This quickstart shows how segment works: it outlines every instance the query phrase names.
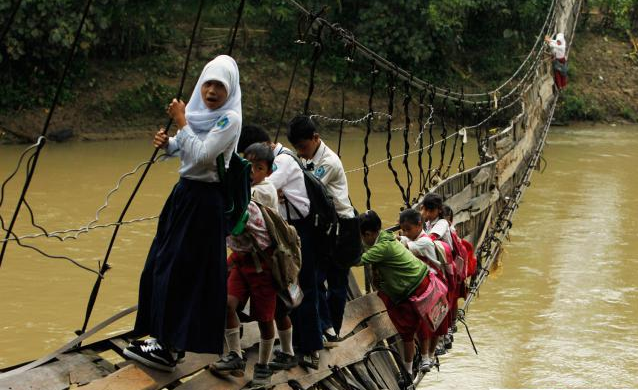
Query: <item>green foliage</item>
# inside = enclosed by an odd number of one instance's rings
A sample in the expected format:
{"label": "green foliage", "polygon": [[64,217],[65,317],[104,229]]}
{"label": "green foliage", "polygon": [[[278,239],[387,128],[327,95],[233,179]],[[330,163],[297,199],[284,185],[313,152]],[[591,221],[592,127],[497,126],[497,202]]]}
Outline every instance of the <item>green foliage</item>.
{"label": "green foliage", "polygon": [[589,3],[590,7],[597,7],[603,17],[600,20],[600,27],[609,31],[618,31],[624,33],[625,30],[630,29],[638,29],[638,0],[590,0]]}
{"label": "green foliage", "polygon": [[583,120],[598,121],[603,119],[605,113],[603,111],[600,104],[592,98],[585,95],[579,94],[568,88],[561,96],[560,106],[556,111],[556,116],[559,121],[576,120]]}
{"label": "green foliage", "polygon": [[[4,42],[0,42],[0,93],[4,104],[10,107],[39,105],[51,98],[51,91],[61,74],[63,66],[69,54],[86,0],[23,0],[14,21]],[[75,59],[70,81],[83,71],[87,56],[126,58],[136,55],[150,52],[154,43],[166,36],[165,24],[169,15],[165,12],[168,0],[95,0],[84,26]],[[14,0],[0,0],[0,25],[4,25],[5,21]]]}
{"label": "green foliage", "polygon": [[154,116],[152,115],[162,116],[165,112],[166,105],[174,95],[174,89],[159,82],[153,78],[149,78],[142,84],[136,87],[119,92],[112,101],[100,106],[102,113],[108,115],[114,112],[119,116],[125,119],[129,119],[133,118],[137,115]]}

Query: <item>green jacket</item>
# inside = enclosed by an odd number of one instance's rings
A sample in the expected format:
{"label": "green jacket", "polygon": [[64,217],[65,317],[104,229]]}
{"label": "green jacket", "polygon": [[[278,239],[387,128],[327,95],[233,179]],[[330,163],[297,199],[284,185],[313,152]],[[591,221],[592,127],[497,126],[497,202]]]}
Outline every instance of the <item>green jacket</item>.
{"label": "green jacket", "polygon": [[381,279],[379,289],[389,296],[393,302],[397,303],[406,299],[414,292],[428,272],[428,266],[422,261],[417,258],[395,238],[393,234],[382,230],[377,240],[362,256],[360,261],[364,264],[371,264],[378,272]]}

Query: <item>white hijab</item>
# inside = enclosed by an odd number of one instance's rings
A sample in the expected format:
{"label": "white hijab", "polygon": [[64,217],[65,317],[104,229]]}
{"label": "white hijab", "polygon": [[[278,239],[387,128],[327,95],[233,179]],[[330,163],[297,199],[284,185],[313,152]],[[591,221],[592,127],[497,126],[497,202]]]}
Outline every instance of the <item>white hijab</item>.
{"label": "white hijab", "polygon": [[556,36],[557,45],[565,47],[566,45],[564,33],[558,33]]}
{"label": "white hijab", "polygon": [[[211,61],[204,67],[193,92],[191,98],[186,106],[186,118],[189,125],[194,132],[207,132],[213,128],[219,119],[230,112],[235,112],[240,118],[239,128],[241,128],[242,109],[241,104],[241,92],[239,80],[239,72],[238,67],[235,61],[232,57],[225,55],[220,55]],[[227,99],[223,106],[215,110],[207,108],[201,96],[201,88],[204,83],[211,80],[219,81],[225,86],[227,93]]]}

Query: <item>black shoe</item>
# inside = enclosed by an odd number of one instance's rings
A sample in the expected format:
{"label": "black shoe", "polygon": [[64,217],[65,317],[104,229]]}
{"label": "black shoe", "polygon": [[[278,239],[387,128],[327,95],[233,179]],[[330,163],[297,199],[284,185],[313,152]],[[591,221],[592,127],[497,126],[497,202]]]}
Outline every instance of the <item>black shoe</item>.
{"label": "black shoe", "polygon": [[297,359],[295,356],[285,353],[281,351],[277,350],[278,351],[274,351],[275,358],[269,364],[269,368],[274,371],[287,370],[292,368],[298,365]]}
{"label": "black shoe", "polygon": [[325,348],[333,348],[338,346],[338,343],[342,341],[342,339],[337,335],[331,335],[327,333],[324,333],[322,339],[323,337],[323,344]]}
{"label": "black shoe", "polygon": [[155,339],[147,339],[149,340],[142,341],[136,340],[130,343],[128,347],[124,349],[123,354],[128,357],[141,363],[149,367],[169,372],[173,372],[177,363],[175,358],[169,350]]}
{"label": "black shoe", "polygon": [[250,384],[251,388],[253,389],[266,387],[266,386],[270,385],[273,372],[267,364],[262,364],[256,363],[254,367],[253,379]]}
{"label": "black shoe", "polygon": [[310,353],[301,354],[299,360],[298,358],[298,362],[299,366],[306,368],[311,368],[317,370],[319,367],[319,355],[317,351]]}
{"label": "black shoe", "polygon": [[442,346],[440,346],[436,348],[435,352],[435,356],[438,356],[445,355],[447,352],[446,348]]}
{"label": "black shoe", "polygon": [[233,376],[238,377],[244,377],[246,363],[236,352],[232,351],[227,354],[228,355],[223,356],[220,360],[212,364],[210,368],[212,372],[221,373],[228,373]]}

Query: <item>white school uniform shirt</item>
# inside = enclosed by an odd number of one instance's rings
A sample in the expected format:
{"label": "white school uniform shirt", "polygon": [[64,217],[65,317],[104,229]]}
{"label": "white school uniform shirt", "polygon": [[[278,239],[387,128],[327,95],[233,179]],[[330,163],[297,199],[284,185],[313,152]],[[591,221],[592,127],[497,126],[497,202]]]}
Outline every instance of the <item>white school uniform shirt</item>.
{"label": "white school uniform shirt", "polygon": [[179,172],[180,176],[188,179],[206,182],[219,182],[217,163],[217,156],[223,153],[226,165],[230,160],[231,155],[239,138],[241,126],[241,118],[233,111],[218,120],[209,131],[193,131],[188,123],[174,137],[170,137],[167,148],[167,155],[172,156],[179,155],[181,162]]}
{"label": "white school uniform shirt", "polygon": [[268,207],[278,212],[278,198],[277,191],[273,184],[267,178],[260,183],[256,184],[251,187],[251,198],[256,201],[263,205]]}
{"label": "white school uniform shirt", "polygon": [[308,160],[303,160],[305,167],[309,170],[325,185],[330,196],[332,196],[336,211],[339,217],[344,218],[354,218],[354,209],[351,204],[348,195],[348,187],[345,172],[341,161],[337,154],[332,151],[322,140],[320,145],[312,159]]}
{"label": "white school uniform shirt", "polygon": [[431,221],[426,222],[426,234],[436,234],[440,240],[448,244],[452,249],[453,245],[450,227],[448,221],[442,218],[438,218],[438,219]]}
{"label": "white school uniform shirt", "polygon": [[400,242],[404,245],[415,255],[419,257],[424,257],[434,262],[438,263],[436,252],[435,244],[423,229],[414,241],[405,236],[399,236]]}
{"label": "white school uniform shirt", "polygon": [[[566,43],[565,38],[563,33],[558,33],[555,40],[549,40],[548,44],[552,50],[553,55],[557,59],[561,59],[565,58],[566,52]],[[558,43],[560,40],[560,44]]]}
{"label": "white school uniform shirt", "polygon": [[[282,190],[283,194],[290,203],[289,207],[292,220],[304,218],[309,215],[310,203],[306,188],[302,169],[292,156],[285,153],[293,153],[279,143],[275,146],[274,153],[275,157],[272,169],[273,171],[269,178],[269,180],[277,190]],[[284,219],[288,219],[288,215],[285,203],[279,202],[279,211]],[[298,215],[294,208],[300,211],[301,216]]]}

